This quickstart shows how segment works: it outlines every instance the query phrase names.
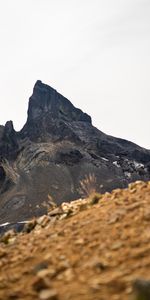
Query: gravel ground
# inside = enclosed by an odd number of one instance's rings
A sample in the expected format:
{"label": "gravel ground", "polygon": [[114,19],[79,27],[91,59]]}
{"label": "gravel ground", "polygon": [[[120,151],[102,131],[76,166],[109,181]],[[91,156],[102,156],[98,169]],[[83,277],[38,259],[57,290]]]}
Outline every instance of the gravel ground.
{"label": "gravel ground", "polygon": [[113,300],[138,299],[135,295],[133,288],[134,284],[137,280],[150,280],[150,182],[137,182],[129,185],[128,189],[118,189],[103,195],[93,195],[87,199],[74,201],[69,204],[64,202],[60,207],[52,209],[47,215],[31,220],[24,228],[23,232],[17,234],[12,230],[6,233],[1,237],[0,248],[0,300],[14,299],[24,300],[38,299],[45,300]]}

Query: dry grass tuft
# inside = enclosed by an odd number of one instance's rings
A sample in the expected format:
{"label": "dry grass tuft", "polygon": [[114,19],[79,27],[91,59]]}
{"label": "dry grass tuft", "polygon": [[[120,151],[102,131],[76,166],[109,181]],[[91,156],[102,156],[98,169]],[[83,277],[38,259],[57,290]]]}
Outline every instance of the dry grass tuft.
{"label": "dry grass tuft", "polygon": [[94,174],[89,173],[89,174],[85,176],[85,178],[80,181],[80,187],[78,191],[79,191],[80,195],[84,198],[86,198],[96,193],[96,178]]}

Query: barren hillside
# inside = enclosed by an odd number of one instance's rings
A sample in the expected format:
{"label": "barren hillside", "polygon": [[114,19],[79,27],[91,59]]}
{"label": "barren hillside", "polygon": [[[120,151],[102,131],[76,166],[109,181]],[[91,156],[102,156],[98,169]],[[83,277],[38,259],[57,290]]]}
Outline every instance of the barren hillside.
{"label": "barren hillside", "polygon": [[24,231],[20,233],[8,232],[1,238],[0,249],[0,300],[14,299],[25,300],[37,299],[69,300],[103,300],[150,299],[134,295],[140,293],[145,282],[140,280],[146,280],[150,279],[150,182],[137,182],[130,185],[128,189],[118,189],[103,195],[96,195],[84,200],[80,200],[70,203],[64,204],[50,211],[49,214],[33,220],[29,223],[25,225]]}

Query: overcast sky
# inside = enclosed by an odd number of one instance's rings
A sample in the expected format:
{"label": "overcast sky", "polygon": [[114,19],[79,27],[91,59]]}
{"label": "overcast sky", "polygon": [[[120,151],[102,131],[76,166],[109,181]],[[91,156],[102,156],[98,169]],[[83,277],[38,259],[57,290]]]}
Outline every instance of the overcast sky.
{"label": "overcast sky", "polygon": [[4,125],[7,120],[13,120],[15,129],[20,130],[26,120],[27,114],[28,99],[32,93],[33,87],[37,79],[39,79],[55,88],[66,97],[71,100],[73,104],[92,116],[93,124],[105,133],[130,140],[150,149],[150,0],[12,0],[0,0],[0,124]]}

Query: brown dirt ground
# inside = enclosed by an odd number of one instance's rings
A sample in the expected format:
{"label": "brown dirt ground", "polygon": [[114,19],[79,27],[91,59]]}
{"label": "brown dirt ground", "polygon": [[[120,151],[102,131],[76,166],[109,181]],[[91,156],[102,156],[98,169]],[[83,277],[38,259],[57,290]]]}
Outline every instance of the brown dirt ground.
{"label": "brown dirt ground", "polygon": [[106,300],[110,299],[115,300],[119,300],[132,299],[132,284],[137,278],[150,279],[150,182],[147,183],[138,182],[130,184],[128,189],[122,190],[118,189],[99,197],[100,198],[97,204],[93,204],[93,197],[83,201],[79,200],[69,205],[62,205],[63,213],[58,209],[48,216],[45,216],[31,222],[36,224],[35,228],[29,233],[24,232],[19,234],[13,235],[13,233],[7,234],[1,239],[0,248],[0,300],[15,299],[24,300],[38,299],[65,300]]}

